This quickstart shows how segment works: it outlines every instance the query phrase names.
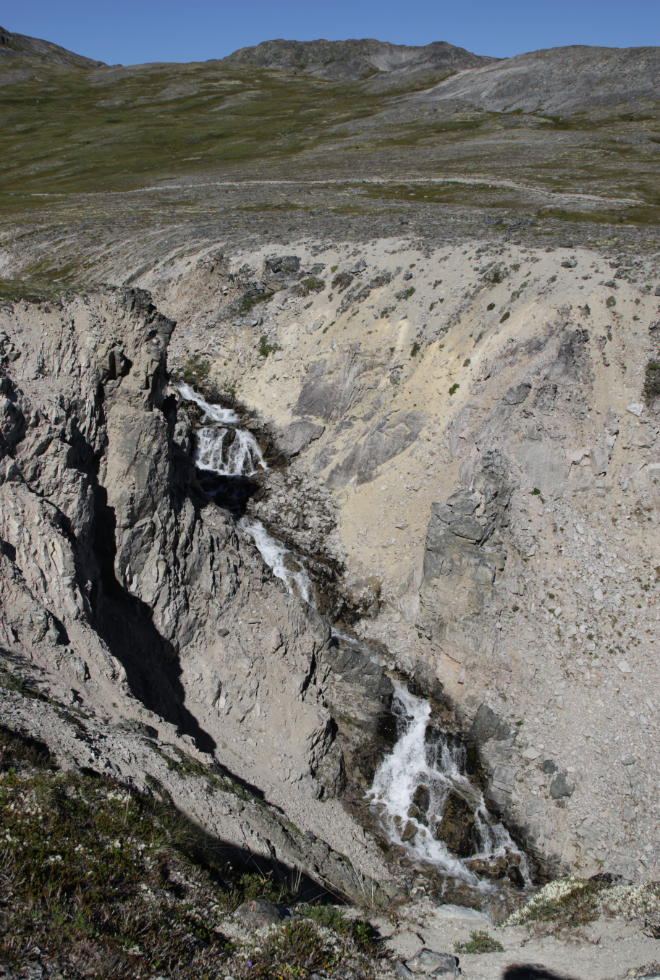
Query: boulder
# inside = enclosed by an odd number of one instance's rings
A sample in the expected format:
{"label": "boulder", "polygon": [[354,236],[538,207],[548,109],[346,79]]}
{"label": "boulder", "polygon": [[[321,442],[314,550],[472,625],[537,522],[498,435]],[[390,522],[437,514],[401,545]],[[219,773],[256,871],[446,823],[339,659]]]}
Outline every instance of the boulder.
{"label": "boulder", "polygon": [[447,799],[441,821],[434,826],[433,835],[436,840],[442,840],[453,854],[461,858],[469,857],[474,852],[473,833],[475,818],[472,806],[455,791],[451,790]]}

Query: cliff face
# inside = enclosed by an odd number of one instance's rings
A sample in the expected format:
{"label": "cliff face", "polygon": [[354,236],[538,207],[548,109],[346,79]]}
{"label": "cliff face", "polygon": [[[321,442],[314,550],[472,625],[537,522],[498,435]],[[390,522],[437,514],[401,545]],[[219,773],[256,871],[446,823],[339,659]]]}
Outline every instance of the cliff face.
{"label": "cliff face", "polygon": [[[378,648],[387,664],[417,678],[428,695],[452,704],[455,721],[478,747],[489,781],[487,798],[525,838],[546,866],[594,873],[602,867],[630,878],[652,874],[652,866],[636,859],[654,833],[655,810],[645,787],[656,784],[654,745],[660,700],[655,659],[660,447],[656,374],[659,271],[656,257],[573,248],[542,249],[483,241],[436,248],[399,239],[360,247],[299,245],[297,278],[277,284],[269,273],[278,246],[246,254],[222,267],[202,253],[198,264],[144,276],[179,323],[169,352],[173,369],[185,367],[192,352],[207,365],[209,380],[230,387],[288,442],[304,422],[315,438],[298,443],[285,480],[307,487],[304,509],[274,486],[252,507],[281,537],[330,549],[339,573],[332,610]],[[266,297],[246,315],[239,306],[248,289]],[[264,335],[271,352],[260,355]],[[303,284],[315,276],[314,292]]]}
{"label": "cliff face", "polygon": [[[175,323],[157,312],[144,291],[132,290],[76,299],[60,308],[19,305],[2,311],[2,451],[0,497],[0,634],[6,668],[36,682],[56,702],[79,708],[102,733],[89,734],[95,768],[119,771],[144,788],[152,778],[163,784],[162,750],[130,748],[116,726],[136,725],[208,766],[218,762],[286,807],[289,803],[307,831],[313,823],[332,841],[341,844],[341,812],[327,810],[328,819],[312,814],[314,800],[333,795],[341,783],[341,760],[336,751],[327,759],[336,729],[322,691],[330,669],[328,624],[310,605],[288,593],[226,510],[208,501],[198,487],[190,455],[190,423],[167,386],[166,349]],[[46,708],[49,743],[80,766],[80,753],[63,725]],[[173,793],[184,809],[191,810],[185,780]],[[237,825],[223,829],[231,841],[246,839]],[[217,821],[213,801],[207,802],[204,823]]]}

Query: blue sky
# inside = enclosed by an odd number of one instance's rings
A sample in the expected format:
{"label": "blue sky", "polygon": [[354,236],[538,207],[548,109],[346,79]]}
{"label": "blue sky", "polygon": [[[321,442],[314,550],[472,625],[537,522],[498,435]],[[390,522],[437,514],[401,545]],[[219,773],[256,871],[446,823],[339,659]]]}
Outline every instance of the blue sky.
{"label": "blue sky", "polygon": [[462,0],[331,0],[330,4],[312,0],[252,0],[248,3],[223,0],[111,0],[5,0],[0,9],[0,22],[7,30],[50,40],[76,52],[109,63],[129,64],[158,61],[193,61],[225,56],[235,49],[277,37],[300,40],[374,37],[395,43],[415,45],[444,40],[477,53],[503,57],[541,48],[572,44],[584,44],[623,47],[660,44],[660,2],[656,0],[558,0]]}

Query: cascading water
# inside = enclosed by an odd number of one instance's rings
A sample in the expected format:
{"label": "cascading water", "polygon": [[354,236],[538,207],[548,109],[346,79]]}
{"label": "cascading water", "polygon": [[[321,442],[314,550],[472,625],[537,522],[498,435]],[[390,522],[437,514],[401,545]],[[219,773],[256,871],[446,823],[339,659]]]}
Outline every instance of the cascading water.
{"label": "cascading water", "polygon": [[[222,478],[228,478],[229,482],[254,476],[259,468],[265,471],[268,467],[253,433],[240,427],[241,420],[233,410],[210,404],[187,384],[179,383],[177,387],[181,397],[198,405],[204,413],[203,422],[210,422],[214,424],[204,425],[197,431],[194,459],[198,469]],[[292,594],[297,594],[309,602],[312,595],[311,581],[303,564],[293,556],[291,552],[270,535],[260,521],[244,516],[237,522],[252,538],[261,555],[277,577],[284,581]],[[221,493],[230,498],[234,497],[233,488],[224,480],[220,487],[208,492],[216,497]]]}
{"label": "cascading water", "polygon": [[[468,884],[488,888],[467,865],[476,860],[515,857],[524,881],[530,883],[526,860],[502,825],[493,821],[488,812],[481,792],[472,785],[466,774],[466,751],[460,742],[438,731],[434,733],[429,725],[431,710],[429,702],[410,693],[406,686],[396,681],[392,710],[397,722],[397,740],[392,752],[377,769],[369,799],[387,836],[416,859]],[[196,433],[197,442],[194,457],[198,469],[221,479],[221,484],[209,490],[210,495],[232,499],[231,481],[243,481],[268,467],[252,433],[240,427],[241,419],[230,409],[210,404],[187,384],[179,383],[177,387],[183,399],[197,404],[204,412],[203,425]],[[314,603],[311,580],[302,562],[268,533],[259,521],[242,515],[238,523],[252,538],[261,555],[277,577],[285,582],[290,592]],[[444,839],[443,817],[451,797],[460,801],[469,825],[469,857],[451,852]],[[356,639],[333,629],[333,639],[370,655],[369,651]]]}
{"label": "cascading water", "polygon": [[312,584],[305,567],[279,542],[268,534],[263,525],[258,521],[244,516],[239,523],[253,539],[255,544],[266,562],[271,568],[274,574],[285,582],[292,594],[298,594],[307,601],[311,601],[312,593]]}
{"label": "cascading water", "polygon": [[[412,858],[432,865],[451,876],[473,885],[479,884],[479,879],[467,865],[480,859],[508,858],[515,855],[516,863],[524,880],[529,880],[525,858],[516,846],[501,823],[494,823],[488,812],[481,792],[472,785],[466,774],[466,751],[461,742],[429,727],[431,708],[427,699],[414,697],[401,682],[395,681],[393,709],[397,722],[398,738],[391,754],[382,761],[376,772],[369,800],[390,840],[406,849]],[[444,815],[451,796],[466,817],[461,845],[470,852],[464,858],[452,854],[443,838],[446,834]]]}

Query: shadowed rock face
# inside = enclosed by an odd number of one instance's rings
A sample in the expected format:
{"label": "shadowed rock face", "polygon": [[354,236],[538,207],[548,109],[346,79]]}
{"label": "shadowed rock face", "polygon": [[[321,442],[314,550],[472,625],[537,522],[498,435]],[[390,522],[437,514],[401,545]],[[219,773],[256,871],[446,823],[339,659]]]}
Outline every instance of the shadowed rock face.
{"label": "shadowed rock face", "polygon": [[[29,320],[16,337],[15,358],[5,358],[0,524],[3,606],[1,626],[9,647],[31,652],[48,667],[62,666],[85,691],[110,681],[194,738],[198,747],[210,752],[233,724],[244,733],[268,730],[275,760],[315,797],[324,791],[312,774],[333,740],[330,716],[319,701],[317,659],[329,636],[328,626],[318,614],[274,582],[252,545],[239,537],[232,517],[201,495],[190,455],[190,425],[166,388],[165,354],[174,323],[156,312],[146,292],[131,290],[71,305],[59,328],[33,336]],[[273,692],[286,689],[284,701]]]}

